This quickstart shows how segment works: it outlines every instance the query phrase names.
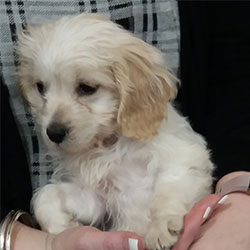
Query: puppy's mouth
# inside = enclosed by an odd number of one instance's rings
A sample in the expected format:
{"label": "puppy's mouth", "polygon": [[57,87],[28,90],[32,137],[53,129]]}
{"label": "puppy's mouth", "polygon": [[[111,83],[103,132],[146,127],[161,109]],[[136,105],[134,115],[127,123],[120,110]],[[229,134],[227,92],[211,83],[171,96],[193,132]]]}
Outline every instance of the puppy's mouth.
{"label": "puppy's mouth", "polygon": [[71,138],[71,136],[69,132],[58,131],[58,134],[51,134],[47,130],[44,134],[45,137],[48,145],[52,150],[56,151],[61,154],[71,154],[86,153],[96,148],[107,148],[111,147],[115,144],[117,143],[119,136],[115,133],[113,133],[109,135],[103,136],[96,136],[92,138],[89,142],[86,142],[86,140],[78,140]]}

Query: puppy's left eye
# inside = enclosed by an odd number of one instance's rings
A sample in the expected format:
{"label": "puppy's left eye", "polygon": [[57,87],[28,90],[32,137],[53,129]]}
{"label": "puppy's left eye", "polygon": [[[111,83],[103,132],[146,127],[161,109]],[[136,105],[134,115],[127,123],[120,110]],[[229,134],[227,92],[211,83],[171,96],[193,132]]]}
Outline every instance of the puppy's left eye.
{"label": "puppy's left eye", "polygon": [[45,87],[43,82],[42,81],[38,81],[36,84],[37,89],[40,94],[43,95],[44,95],[45,91]]}
{"label": "puppy's left eye", "polygon": [[99,86],[93,86],[87,85],[83,83],[80,83],[77,88],[76,90],[77,94],[81,96],[84,95],[91,95],[93,94],[97,91],[98,87]]}

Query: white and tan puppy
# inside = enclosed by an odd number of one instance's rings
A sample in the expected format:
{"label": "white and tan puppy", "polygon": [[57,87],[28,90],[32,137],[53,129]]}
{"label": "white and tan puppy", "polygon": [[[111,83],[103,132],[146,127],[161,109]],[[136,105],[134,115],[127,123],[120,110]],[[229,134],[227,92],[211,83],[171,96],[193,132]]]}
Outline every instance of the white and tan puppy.
{"label": "white and tan puppy", "polygon": [[58,233],[68,228],[81,224],[99,226],[104,224],[107,216],[112,223],[109,230],[128,230],[144,236],[146,244],[149,249],[169,248],[175,243],[183,224],[183,217],[197,201],[210,192],[212,180],[211,175],[213,168],[204,139],[193,131],[187,121],[175,109],[169,101],[175,97],[175,79],[167,69],[163,57],[159,51],[103,17],[95,14],[83,14],[78,16],[65,17],[55,22],[28,28],[19,38],[18,52],[20,57],[19,77],[21,89],[30,106],[34,116],[50,149],[57,154],[56,170],[50,183],[36,192],[33,199],[33,205],[35,216],[43,229],[52,233]]}

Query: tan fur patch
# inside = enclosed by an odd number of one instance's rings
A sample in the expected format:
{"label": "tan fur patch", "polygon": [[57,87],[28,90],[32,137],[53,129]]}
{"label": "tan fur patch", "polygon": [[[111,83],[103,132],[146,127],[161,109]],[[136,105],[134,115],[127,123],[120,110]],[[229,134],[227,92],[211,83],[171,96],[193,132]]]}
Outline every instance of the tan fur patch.
{"label": "tan fur patch", "polygon": [[121,51],[124,61],[115,63],[113,69],[117,84],[120,91],[121,101],[118,113],[118,124],[122,133],[128,137],[138,139],[147,139],[151,138],[157,134],[159,124],[163,119],[165,114],[167,102],[174,96],[174,89],[171,81],[173,77],[164,65],[157,61],[159,58],[159,53],[154,49],[140,40],[135,38],[131,38],[132,42],[122,47]]}

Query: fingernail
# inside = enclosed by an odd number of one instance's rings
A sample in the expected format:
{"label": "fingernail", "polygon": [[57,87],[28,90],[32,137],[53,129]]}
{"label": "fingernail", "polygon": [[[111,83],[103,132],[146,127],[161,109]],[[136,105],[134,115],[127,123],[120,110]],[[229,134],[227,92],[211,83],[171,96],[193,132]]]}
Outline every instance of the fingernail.
{"label": "fingernail", "polygon": [[128,240],[129,246],[129,250],[138,250],[138,240],[137,239],[133,239],[129,238]]}
{"label": "fingernail", "polygon": [[203,219],[207,219],[207,217],[208,217],[211,210],[211,207],[207,207],[207,208],[203,216]]}
{"label": "fingernail", "polygon": [[218,202],[218,204],[224,204],[227,199],[228,199],[228,195],[226,195],[222,197]]}

